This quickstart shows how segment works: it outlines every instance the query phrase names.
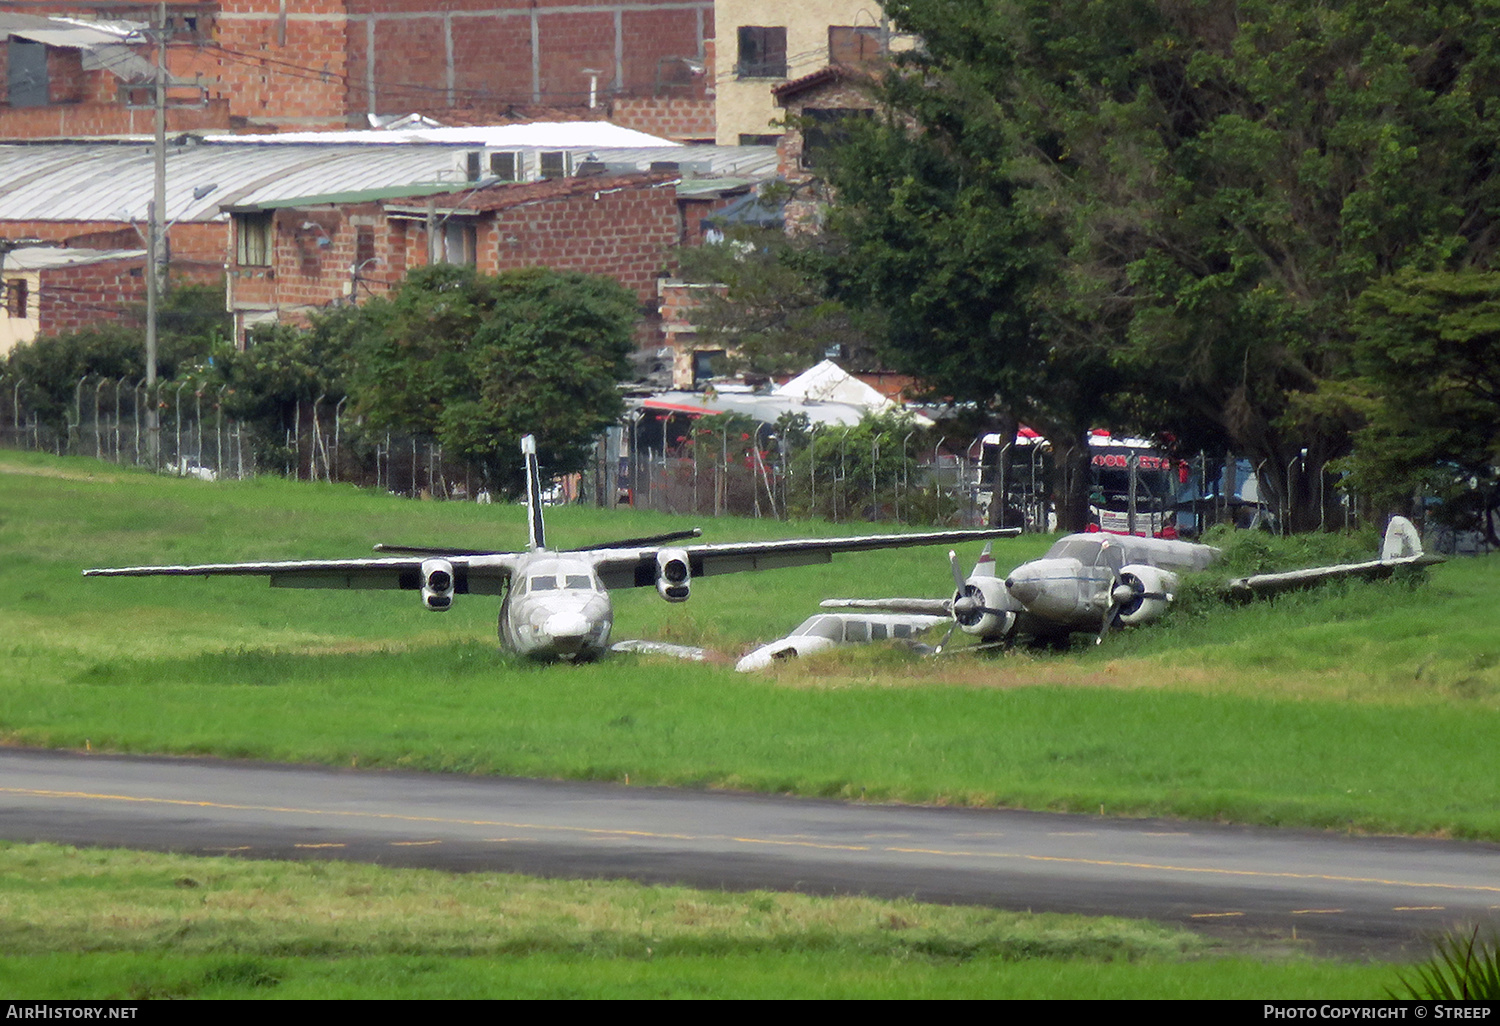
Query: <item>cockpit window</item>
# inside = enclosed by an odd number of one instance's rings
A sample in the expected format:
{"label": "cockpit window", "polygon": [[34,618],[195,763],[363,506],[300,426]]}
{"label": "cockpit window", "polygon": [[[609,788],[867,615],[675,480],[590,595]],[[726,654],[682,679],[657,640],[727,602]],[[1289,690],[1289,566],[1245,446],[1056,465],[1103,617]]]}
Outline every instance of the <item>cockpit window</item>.
{"label": "cockpit window", "polygon": [[529,590],[534,592],[537,591],[544,591],[557,590],[558,586],[557,578],[553,576],[532,576],[529,581]]}
{"label": "cockpit window", "polygon": [[1100,565],[1119,570],[1125,563],[1123,549],[1117,544],[1094,539],[1065,538],[1054,544],[1047,554],[1045,558],[1070,558],[1078,560],[1083,566],[1093,566]]}
{"label": "cockpit window", "polygon": [[593,585],[590,576],[571,574],[566,576],[564,585],[567,590],[593,590]]}
{"label": "cockpit window", "polygon": [[812,618],[797,628],[790,636],[811,636],[827,638],[834,641],[842,640],[842,623],[837,617],[828,615],[821,615]]}

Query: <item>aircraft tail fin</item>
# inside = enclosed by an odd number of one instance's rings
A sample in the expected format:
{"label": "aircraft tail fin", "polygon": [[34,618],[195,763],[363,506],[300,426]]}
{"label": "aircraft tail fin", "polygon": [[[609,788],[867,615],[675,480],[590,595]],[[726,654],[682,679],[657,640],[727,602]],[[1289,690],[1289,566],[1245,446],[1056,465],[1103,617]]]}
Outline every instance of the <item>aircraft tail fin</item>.
{"label": "aircraft tail fin", "polygon": [[545,530],[544,526],[540,478],[537,457],[535,436],[528,434],[521,439],[521,448],[525,462],[526,475],[528,525],[528,550],[533,551],[545,549]]}
{"label": "aircraft tail fin", "polygon": [[992,552],[993,540],[986,542],[980,555],[969,577],[993,577],[997,576]]}
{"label": "aircraft tail fin", "polygon": [[1423,552],[1420,535],[1410,520],[1401,516],[1393,516],[1388,525],[1382,545],[1381,558],[1382,562],[1421,556]]}

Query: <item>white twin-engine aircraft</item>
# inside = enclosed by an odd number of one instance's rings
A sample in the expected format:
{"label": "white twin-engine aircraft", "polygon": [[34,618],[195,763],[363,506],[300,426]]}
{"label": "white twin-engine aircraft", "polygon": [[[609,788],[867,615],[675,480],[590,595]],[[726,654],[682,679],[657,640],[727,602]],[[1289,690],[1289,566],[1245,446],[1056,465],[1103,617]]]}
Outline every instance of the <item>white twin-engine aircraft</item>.
{"label": "white twin-engine aircraft", "polygon": [[701,534],[697,529],[562,552],[546,547],[535,441],[529,434],[521,441],[526,467],[529,543],[525,552],[490,552],[448,548],[376,545],[376,551],[404,553],[397,557],[89,569],[84,576],[268,575],[272,587],[420,590],[423,606],[432,611],[447,611],[457,594],[505,595],[499,617],[499,637],[511,650],[540,659],[593,660],[608,651],[613,620],[608,588],[654,586],[667,602],[687,601],[693,577],[831,562],[832,554],[1014,535],[1015,529],[972,530],[742,543],[669,545]]}
{"label": "white twin-engine aircraft", "polygon": [[[1222,555],[1218,548],[1188,542],[1102,533],[1085,533],[1064,536],[1040,559],[1023,564],[1002,579],[997,573],[988,543],[969,578],[962,577],[955,553],[949,554],[955,589],[952,599],[828,599],[820,604],[825,607],[876,610],[895,613],[951,615],[955,627],[988,643],[1011,643],[1020,633],[1039,638],[1062,638],[1074,632],[1096,632],[1100,642],[1115,628],[1149,622],[1163,615],[1174,597],[1181,573],[1205,570]],[[1393,517],[1386,531],[1380,559],[1357,563],[1332,565],[1233,579],[1224,587],[1225,598],[1249,600],[1340,578],[1376,578],[1388,576],[1398,567],[1442,562],[1442,557],[1424,554],[1416,528],[1404,517]]]}

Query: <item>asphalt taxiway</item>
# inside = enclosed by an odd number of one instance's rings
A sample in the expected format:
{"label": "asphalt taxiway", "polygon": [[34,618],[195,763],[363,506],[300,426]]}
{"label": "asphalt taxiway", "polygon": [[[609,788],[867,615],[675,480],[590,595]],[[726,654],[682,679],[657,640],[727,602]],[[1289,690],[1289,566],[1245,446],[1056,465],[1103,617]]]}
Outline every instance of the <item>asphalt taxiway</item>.
{"label": "asphalt taxiway", "polygon": [[1454,925],[1500,921],[1500,844],[1360,836],[1182,822],[1007,811],[864,804],[709,791],[295,766],[192,758],[144,757],[0,749],[0,838],[265,858],[331,858],[462,871],[493,870],[552,876],[602,876],[710,887],[792,889],[812,893],[857,893],[1026,910],[1118,915],[1176,922],[1204,931],[1280,943],[1297,939],[1324,951],[1390,957],[1422,955],[1431,934]]}

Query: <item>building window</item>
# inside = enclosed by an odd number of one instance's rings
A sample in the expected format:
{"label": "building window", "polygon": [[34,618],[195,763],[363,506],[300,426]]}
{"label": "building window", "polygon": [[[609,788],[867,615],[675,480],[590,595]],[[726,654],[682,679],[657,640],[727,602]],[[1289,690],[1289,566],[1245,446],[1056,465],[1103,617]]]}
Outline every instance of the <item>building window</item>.
{"label": "building window", "polygon": [[782,137],[778,134],[753,134],[742,133],[737,137],[740,146],[776,146]]}
{"label": "building window", "polygon": [[474,223],[449,219],[442,227],[439,239],[440,251],[438,258],[440,262],[452,264],[472,266],[476,264],[477,242],[477,228]]}
{"label": "building window", "polygon": [[6,306],[8,315],[13,318],[23,318],[27,317],[28,301],[28,282],[25,278],[10,279],[6,284],[5,291]]}
{"label": "building window", "polygon": [[801,160],[802,167],[811,168],[827,161],[833,150],[847,141],[851,124],[854,120],[867,118],[872,115],[872,110],[834,108],[830,109],[804,109],[803,116],[806,120],[806,126],[803,131],[803,150]]}
{"label": "building window", "polygon": [[362,266],[376,259],[375,230],[372,226],[356,226],[355,263],[356,267]]}
{"label": "building window", "polygon": [[570,154],[565,151],[544,151],[539,154],[540,160],[539,169],[541,178],[554,178],[565,177],[569,174],[571,162]]}
{"label": "building window", "polygon": [[738,60],[736,66],[737,76],[741,78],[786,78],[787,71],[786,28],[780,27],[740,26],[738,30]]}
{"label": "building window", "polygon": [[236,215],[236,259],[239,266],[270,266],[271,262],[274,213],[269,212]]}
{"label": "building window", "polygon": [[518,153],[510,151],[492,152],[489,156],[490,175],[502,181],[511,182],[520,180],[521,176],[520,171],[521,167]]}
{"label": "building window", "polygon": [[874,26],[828,26],[829,48],[829,63],[850,66],[858,66],[879,60],[882,55],[881,30]]}
{"label": "building window", "polygon": [[50,102],[47,46],[42,43],[23,39],[12,36],[6,40],[7,50],[6,59],[7,101],[13,107],[47,106]]}

